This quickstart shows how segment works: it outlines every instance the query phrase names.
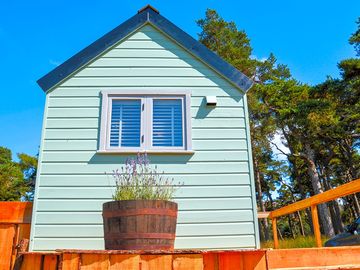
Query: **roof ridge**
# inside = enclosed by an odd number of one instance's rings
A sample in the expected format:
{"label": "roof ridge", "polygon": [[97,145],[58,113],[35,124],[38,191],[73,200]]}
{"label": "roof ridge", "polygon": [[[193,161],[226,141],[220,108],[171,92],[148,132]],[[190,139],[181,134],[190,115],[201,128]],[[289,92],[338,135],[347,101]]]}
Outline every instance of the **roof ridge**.
{"label": "roof ridge", "polygon": [[147,4],[147,5],[140,9],[139,9],[137,13],[138,13],[138,14],[143,12],[147,10],[147,9],[151,9],[152,10],[158,14],[160,14],[159,10],[158,10],[149,4]]}

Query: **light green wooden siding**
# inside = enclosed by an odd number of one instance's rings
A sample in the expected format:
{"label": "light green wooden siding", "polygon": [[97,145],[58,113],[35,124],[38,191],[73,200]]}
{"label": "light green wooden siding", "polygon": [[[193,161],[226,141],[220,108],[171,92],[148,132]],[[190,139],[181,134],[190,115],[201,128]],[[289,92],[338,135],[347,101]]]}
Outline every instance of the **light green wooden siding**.
{"label": "light green wooden siding", "polygon": [[[100,91],[120,89],[165,90],[191,90],[192,94],[191,104],[193,155],[150,155],[151,161],[176,181],[184,182],[184,186],[176,192],[175,200],[179,203],[179,212],[176,243],[176,248],[224,249],[229,248],[253,248],[258,245],[257,238],[253,192],[253,184],[250,176],[249,149],[244,101],[242,93],[200,61],[196,59],[155,29],[149,25],[144,27],[94,61],[47,94],[47,102],[43,132],[43,140],[40,155],[41,163],[36,191],[35,212],[33,219],[31,250],[49,250],[67,248],[104,249],[101,211],[102,203],[111,199],[114,182],[111,176],[104,174],[124,164],[127,155],[106,155],[96,154],[99,139]],[[215,108],[207,108],[204,99],[207,94],[217,96],[218,103]]]}

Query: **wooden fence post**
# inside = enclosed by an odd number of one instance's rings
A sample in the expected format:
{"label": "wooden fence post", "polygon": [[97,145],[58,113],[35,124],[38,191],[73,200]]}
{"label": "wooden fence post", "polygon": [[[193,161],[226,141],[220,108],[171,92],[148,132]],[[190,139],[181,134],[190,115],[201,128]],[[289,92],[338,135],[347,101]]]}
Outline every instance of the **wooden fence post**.
{"label": "wooden fence post", "polygon": [[16,225],[12,224],[0,224],[0,269],[9,269],[11,268],[12,260],[13,247],[14,239],[16,235]]}
{"label": "wooden fence post", "polygon": [[0,269],[12,269],[14,265],[18,252],[17,246],[20,240],[30,238],[30,228],[32,208],[32,203],[28,202],[0,202],[0,265]]}
{"label": "wooden fence post", "polygon": [[276,250],[279,246],[278,238],[277,227],[277,218],[272,218],[272,227],[273,233],[274,243],[274,247]]}
{"label": "wooden fence post", "polygon": [[316,243],[317,248],[318,247],[322,247],[321,235],[320,231],[320,227],[319,223],[318,214],[317,205],[311,205],[311,210],[313,226]]}

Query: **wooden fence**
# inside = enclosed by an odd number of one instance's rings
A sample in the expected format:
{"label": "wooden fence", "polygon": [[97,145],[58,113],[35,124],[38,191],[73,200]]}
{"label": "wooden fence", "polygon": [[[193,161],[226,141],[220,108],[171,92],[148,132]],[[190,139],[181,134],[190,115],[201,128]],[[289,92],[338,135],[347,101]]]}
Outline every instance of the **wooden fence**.
{"label": "wooden fence", "polygon": [[25,242],[25,246],[19,246],[21,239],[30,239],[30,228],[32,209],[32,203],[26,202],[0,202],[0,270],[7,270],[12,269],[19,249],[26,250],[26,240]]}
{"label": "wooden fence", "polygon": [[257,250],[217,251],[191,251],[181,250],[170,252],[148,252],[114,251],[74,250],[66,250],[50,253],[45,253],[35,252],[22,254],[20,262],[15,270],[111,270],[119,269],[126,270],[228,270],[290,270],[351,269],[360,269],[360,247],[338,247],[334,248],[313,248],[299,249]]}
{"label": "wooden fence", "polygon": [[[360,247],[318,248],[309,249],[273,250],[199,251],[178,250],[165,253],[160,251],[148,252],[128,251],[58,250],[54,252],[19,252],[17,247],[21,238],[29,239],[32,203],[6,202],[0,204],[0,270],[7,270],[11,269],[18,270],[104,270],[118,269],[129,270],[146,270],[150,269],[163,270],[228,270],[237,269],[246,270],[301,269],[360,269]],[[269,214],[265,212],[264,217]]]}
{"label": "wooden fence", "polygon": [[[230,270],[234,269],[249,270],[296,269],[360,269],[360,247],[313,248],[309,249],[247,250],[211,251],[187,250],[177,250],[170,252],[155,251],[151,252],[127,251],[59,250],[55,252],[24,252],[27,242],[23,241],[24,245],[19,245],[21,239],[29,239],[32,207],[32,203],[18,202],[0,202],[0,270],[73,270],[117,269],[132,270],[146,270],[150,269],[163,270]],[[280,216],[311,207],[315,224],[315,234],[317,238],[317,245],[321,245],[316,205],[333,200],[339,197],[346,196],[360,191],[360,179],[334,189],[268,213],[263,213],[258,216],[265,219],[268,215],[273,220],[274,238],[275,247],[278,247],[276,224],[276,219]]]}
{"label": "wooden fence", "polygon": [[153,251],[155,252],[110,251],[78,250],[64,250],[57,253],[24,253],[21,266],[19,270],[29,269],[36,270],[55,270],[59,269],[66,270],[110,270],[114,269],[131,270],[146,270],[150,269],[159,270],[226,270],[236,269],[249,270],[266,270],[266,250],[221,251],[213,251],[209,252],[203,251],[185,250],[169,252]]}
{"label": "wooden fence", "polygon": [[281,216],[286,215],[302,210],[306,208],[311,208],[312,219],[315,238],[317,247],[322,247],[320,228],[319,222],[318,215],[317,205],[331,201],[341,197],[347,196],[355,193],[360,192],[360,179],[357,179],[345,184],[330,190],[324,192],[303,200],[294,203],[270,212],[269,216],[272,220],[272,225],[274,241],[274,249],[279,247],[277,227],[277,218]]}

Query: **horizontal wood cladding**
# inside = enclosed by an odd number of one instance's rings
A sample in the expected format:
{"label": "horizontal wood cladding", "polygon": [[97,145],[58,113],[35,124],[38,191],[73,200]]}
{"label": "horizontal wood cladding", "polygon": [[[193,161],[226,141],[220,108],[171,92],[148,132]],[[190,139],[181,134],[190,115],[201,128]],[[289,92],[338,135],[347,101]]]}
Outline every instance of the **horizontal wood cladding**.
{"label": "horizontal wood cladding", "polygon": [[[254,232],[253,224],[250,222],[245,222],[239,223],[233,222],[235,223],[222,223],[200,224],[178,224],[176,230],[178,237],[199,236],[215,236],[220,234],[229,235],[244,235],[253,234]],[[91,238],[98,237],[103,237],[103,224],[91,225],[82,224],[76,225],[60,225],[39,225],[35,231],[35,235],[42,238],[51,237],[56,234],[60,237],[87,237]]]}
{"label": "horizontal wood cladding", "polygon": [[[175,199],[179,206],[176,248],[226,249],[243,248],[255,248],[255,225],[252,193],[253,185],[250,179],[249,154],[245,117],[243,93],[211,69],[152,27],[146,26],[95,60],[48,93],[45,123],[43,129],[43,141],[36,202],[36,210],[33,229],[33,250],[50,250],[66,248],[104,249],[101,211],[103,203],[111,199],[115,183],[111,173],[122,166],[129,155],[125,154],[104,155],[96,152],[98,148],[101,107],[101,91],[122,90],[129,92],[143,90],[145,95],[148,91],[191,91],[192,141],[194,153],[185,155],[149,155],[151,163],[158,166],[159,171],[164,171],[166,176],[173,178],[175,183],[181,182],[185,184],[176,192]],[[217,105],[213,107],[206,106],[205,96],[217,96]]]}
{"label": "horizontal wood cladding", "polygon": [[[248,162],[236,162],[210,163],[205,162],[203,163],[191,163],[169,164],[157,164],[159,172],[163,171],[167,174],[177,173],[179,172],[199,174],[205,173],[248,173]],[[94,164],[82,163],[43,163],[42,166],[41,174],[96,174],[101,175],[107,173],[112,173],[113,170],[119,169],[119,164],[99,164],[94,161]]]}
{"label": "horizontal wood cladding", "polygon": [[[176,238],[175,242],[175,246],[180,249],[186,249],[189,244],[187,243],[191,242],[194,249],[213,249],[218,247],[220,241],[223,249],[248,248],[254,248],[254,235],[235,235],[228,236],[222,235],[224,236],[208,236],[180,237]],[[104,243],[102,238],[82,238],[79,237],[75,238],[38,238],[34,245],[34,249],[41,251],[51,250],[58,249],[68,249],[75,246],[79,249],[87,249],[90,247],[94,247],[91,249],[98,249],[96,250],[104,249]]]}
{"label": "horizontal wood cladding", "polygon": [[[245,128],[240,128],[226,129],[225,133],[223,129],[217,128],[194,128],[192,131],[192,138],[198,140],[216,139],[220,140],[229,139],[246,139],[246,132]],[[68,129],[64,128],[52,128],[45,130],[45,136],[47,140],[53,140],[57,139],[62,140],[90,139],[97,140],[98,138],[98,129],[96,128],[83,129],[79,128]]]}
{"label": "horizontal wood cladding", "polygon": [[[178,214],[179,221],[178,224],[210,224],[217,223],[215,224],[226,223],[251,223],[253,220],[253,214],[251,209],[236,209],[226,210],[222,209],[218,210],[214,209],[209,210],[180,210]],[[64,225],[102,225],[102,214],[100,210],[96,211],[54,211],[51,210],[47,211],[39,211],[37,218],[37,225],[47,225],[51,226]]]}
{"label": "horizontal wood cladding", "polygon": [[[47,118],[47,128],[84,128],[88,129],[93,128],[99,128],[99,118],[92,118]],[[202,119],[192,119],[192,125],[194,129],[199,128],[245,128],[245,122],[244,118],[206,118]]]}
{"label": "horizontal wood cladding", "polygon": [[[197,78],[189,77],[180,78],[178,77],[125,77],[88,77],[84,78],[80,77],[75,77],[63,84],[63,86],[72,86],[70,87],[79,86],[94,86],[100,87],[104,86],[111,87],[111,86],[115,87],[119,85],[126,86],[135,86],[139,85],[144,86],[181,86],[185,87],[200,86],[218,86],[218,84],[212,80],[208,78],[196,77]],[[138,62],[144,62],[144,58],[143,60]],[[131,65],[130,61],[127,65]],[[126,64],[121,61],[120,63]]]}
{"label": "horizontal wood cladding", "polygon": [[[72,151],[76,150],[83,151],[94,151],[98,149],[98,140],[83,140],[77,139],[75,140],[45,140],[44,145],[44,151]],[[247,150],[247,144],[246,140],[238,140],[193,140],[193,148],[196,152],[196,150]]]}
{"label": "horizontal wood cladding", "polygon": [[180,47],[174,43],[164,40],[132,40],[130,39],[118,45],[115,49],[163,49],[170,50],[174,52],[174,50],[178,50]]}
{"label": "horizontal wood cladding", "polygon": [[[186,210],[230,210],[248,209],[252,209],[251,197],[244,198],[207,198],[187,199],[189,198],[181,199],[177,199],[176,201],[179,205],[179,209]],[[101,211],[103,203],[110,199],[38,199],[37,211]],[[194,219],[193,222],[197,222]]]}
{"label": "horizontal wood cladding", "polygon": [[[114,186],[106,186],[102,187],[39,187],[39,199],[106,199],[111,200],[114,190]],[[181,198],[216,198],[231,197],[229,198],[249,197],[250,191],[250,187],[246,185],[244,186],[183,186],[177,190],[175,194],[174,199]]]}
{"label": "horizontal wood cladding", "polygon": [[[49,94],[49,107],[70,107],[74,106],[79,107],[95,106],[96,107],[100,105],[100,101],[99,97],[102,90],[114,90],[115,87],[66,87],[60,86]],[[192,93],[191,106],[200,106],[204,100],[204,97],[208,95],[214,95],[218,97],[218,102],[217,106],[237,106],[242,107],[242,95],[235,89],[230,86],[222,87],[186,87],[186,89],[191,90]],[[169,90],[184,90],[184,87],[178,87],[174,86],[170,87],[150,87],[136,86],[132,87],[128,86],[117,86],[115,89],[131,91],[131,89],[144,90],[144,94],[146,91]]]}
{"label": "horizontal wood cladding", "polygon": [[[175,174],[167,174],[167,176],[173,178],[175,182],[181,182],[185,185],[200,186],[208,186],[212,185],[216,186],[239,185],[250,185],[250,178],[248,173],[230,174],[212,174],[208,173],[198,174],[186,174],[179,173]],[[114,186],[115,181],[111,174],[107,175],[104,174],[100,175],[62,175],[56,174],[58,175],[41,175],[41,187],[50,187],[54,186],[61,187],[93,187]]]}
{"label": "horizontal wood cladding", "polygon": [[[127,49],[116,48],[103,55],[103,58],[156,58],[154,59],[163,58],[170,58],[179,59],[181,58],[188,59],[190,58],[189,54],[179,49],[175,49],[171,51],[164,49],[157,49],[147,48],[141,49],[127,48]],[[203,68],[204,72],[208,72],[206,68]]]}
{"label": "horizontal wood cladding", "polygon": [[[80,71],[74,75],[74,78],[88,78],[92,77],[96,78],[107,77],[117,77],[122,78],[143,77],[166,78],[168,77],[181,78],[198,78],[219,80],[217,76],[212,72],[205,68],[194,67],[190,66],[186,67],[182,66],[178,67],[170,66],[172,67],[153,66],[155,67],[145,67],[137,66],[139,67],[117,66],[106,66],[104,67],[89,67]],[[154,59],[151,57],[128,57],[124,59],[129,59],[136,61],[143,59],[147,59],[149,60]],[[177,60],[177,58],[162,57],[163,60],[169,60],[167,59]],[[105,58],[109,61],[113,59],[123,59],[123,58],[110,57],[112,58]],[[123,50],[118,52],[126,53]]]}
{"label": "horizontal wood cladding", "polygon": [[[214,150],[204,151],[198,150],[192,155],[188,156],[184,156],[180,158],[176,159],[171,155],[159,155],[151,156],[150,159],[152,163],[160,163],[185,162],[220,162],[243,161],[248,161],[247,151],[245,150],[234,151],[218,150]],[[81,163],[87,163],[92,159],[96,158],[97,163],[104,164],[123,164],[128,156],[120,155],[102,155],[92,151],[45,151],[43,157],[43,163],[54,163],[59,162],[64,163],[68,162]]]}
{"label": "horizontal wood cladding", "polygon": [[[100,115],[100,108],[81,108],[74,107],[76,108],[48,108],[48,118],[78,118],[99,117]],[[213,108],[204,108],[195,107],[191,108],[191,113],[194,119],[198,115],[202,117],[213,118],[223,117],[230,118],[237,118],[244,115],[243,108],[235,107],[225,107],[223,108],[217,107],[215,111]]]}

